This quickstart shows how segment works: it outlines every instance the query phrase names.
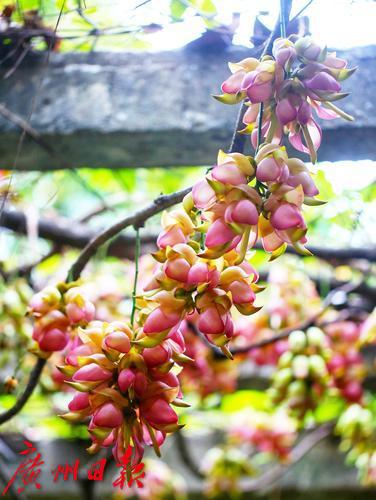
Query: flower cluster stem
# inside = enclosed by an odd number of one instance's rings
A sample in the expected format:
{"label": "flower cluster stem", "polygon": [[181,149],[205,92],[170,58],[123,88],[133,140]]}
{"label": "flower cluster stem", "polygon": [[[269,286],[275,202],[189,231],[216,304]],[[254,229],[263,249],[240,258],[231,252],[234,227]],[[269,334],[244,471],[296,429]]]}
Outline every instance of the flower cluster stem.
{"label": "flower cluster stem", "polygon": [[139,270],[140,247],[140,238],[139,229],[137,226],[136,230],[135,249],[135,268],[134,281],[132,297],[132,308],[130,321],[132,327],[134,326],[134,322],[136,307],[137,285]]}

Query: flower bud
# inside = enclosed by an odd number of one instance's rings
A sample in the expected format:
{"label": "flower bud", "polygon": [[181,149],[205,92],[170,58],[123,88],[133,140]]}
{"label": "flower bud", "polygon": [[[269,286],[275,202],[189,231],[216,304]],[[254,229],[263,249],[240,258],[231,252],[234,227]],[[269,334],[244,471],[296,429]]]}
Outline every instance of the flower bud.
{"label": "flower bud", "polygon": [[51,329],[44,331],[38,339],[38,343],[41,350],[47,352],[59,351],[65,348],[68,342],[68,337],[66,333],[61,330],[57,328],[51,328]]}
{"label": "flower bud", "polygon": [[309,357],[309,370],[311,375],[316,379],[321,379],[327,375],[327,369],[326,364],[322,356],[315,354],[310,356]]}
{"label": "flower bud", "polygon": [[309,327],[306,332],[308,344],[315,347],[319,347],[321,348],[325,346],[325,335],[324,333],[320,328],[316,327]]}
{"label": "flower bud", "polygon": [[323,71],[314,75],[312,78],[304,80],[305,87],[311,90],[316,91],[327,92],[331,93],[334,92],[340,92],[341,88],[340,84],[336,81],[334,77]]}
{"label": "flower bud", "polygon": [[289,368],[284,368],[275,372],[274,376],[273,377],[273,385],[277,388],[282,388],[287,386],[291,381],[293,377],[293,373],[291,369]]}
{"label": "flower bud", "polygon": [[69,410],[73,412],[81,411],[85,409],[89,406],[89,395],[86,393],[82,392],[78,392],[73,398],[68,405]]}
{"label": "flower bud", "polygon": [[157,398],[147,403],[145,406],[141,407],[141,412],[143,417],[152,424],[159,426],[174,424],[178,423],[178,418],[176,413],[164,399]]}
{"label": "flower bud", "polygon": [[205,243],[208,248],[212,248],[217,246],[226,244],[230,242],[234,239],[236,235],[232,229],[221,219],[217,219],[212,225],[211,224],[207,233]]}
{"label": "flower bud", "polygon": [[314,61],[318,60],[320,56],[322,51],[320,47],[312,41],[311,37],[306,36],[298,39],[295,43],[295,48],[298,55],[304,57],[309,60]]}
{"label": "flower bud", "polygon": [[52,286],[48,286],[32,297],[29,303],[29,307],[33,313],[43,314],[56,307],[57,307],[62,297],[60,291],[56,287]]}
{"label": "flower bud", "polygon": [[151,367],[155,367],[156,366],[161,365],[168,361],[171,355],[171,350],[167,347],[160,345],[158,346],[144,349],[142,355],[144,359],[146,364]]}
{"label": "flower bud", "polygon": [[225,164],[215,166],[211,173],[213,179],[225,184],[230,184],[234,186],[247,183],[247,179],[244,173],[240,170],[236,164],[225,163]]}
{"label": "flower bud", "polygon": [[118,384],[120,389],[124,394],[134,382],[135,378],[135,373],[131,369],[127,368],[122,370],[121,371],[118,377]]}
{"label": "flower bud", "polygon": [[295,330],[289,335],[288,342],[289,348],[295,353],[299,353],[303,351],[306,347],[307,343],[307,339],[305,334],[303,331],[299,330]]}
{"label": "flower bud", "polygon": [[234,222],[240,224],[255,225],[257,224],[259,215],[256,206],[249,200],[244,199],[237,202],[230,204],[227,208],[225,212],[225,222],[230,223]]}
{"label": "flower bud", "polygon": [[181,318],[181,314],[171,312],[167,314],[163,312],[161,308],[157,306],[149,315],[144,325],[143,330],[146,335],[162,332],[171,328],[178,324]]}
{"label": "flower bud", "polygon": [[78,369],[75,373],[72,378],[73,381],[82,382],[103,382],[110,379],[112,376],[112,372],[101,367],[95,363],[90,363]]}
{"label": "flower bud", "polygon": [[304,379],[308,377],[309,371],[309,357],[302,355],[298,355],[296,356],[295,356],[292,362],[292,370],[295,377],[299,379]]}
{"label": "flower bud", "polygon": [[93,419],[92,421],[95,426],[102,427],[113,428],[117,427],[121,425],[123,421],[123,417],[122,413],[118,407],[114,403],[110,402],[104,404],[97,409],[93,414]]}
{"label": "flower bud", "polygon": [[292,361],[293,357],[293,353],[290,351],[288,350],[284,352],[279,359],[278,364],[278,368],[286,368],[291,366]]}
{"label": "flower bud", "polygon": [[105,348],[113,349],[122,353],[128,353],[130,349],[130,341],[128,336],[124,332],[118,331],[114,331],[108,335],[104,338],[103,343]]}
{"label": "flower bud", "polygon": [[265,158],[258,164],[256,174],[257,179],[262,182],[268,182],[275,181],[279,176],[281,172],[281,168],[278,162],[271,156]]}
{"label": "flower bud", "polygon": [[304,227],[304,220],[297,206],[289,203],[283,203],[278,206],[271,216],[270,221],[273,227],[278,230],[284,230],[296,227]]}
{"label": "flower bud", "polygon": [[297,111],[295,107],[296,106],[293,106],[288,98],[283,99],[277,103],[276,110],[276,115],[279,122],[283,125],[285,125],[293,121],[297,118]]}

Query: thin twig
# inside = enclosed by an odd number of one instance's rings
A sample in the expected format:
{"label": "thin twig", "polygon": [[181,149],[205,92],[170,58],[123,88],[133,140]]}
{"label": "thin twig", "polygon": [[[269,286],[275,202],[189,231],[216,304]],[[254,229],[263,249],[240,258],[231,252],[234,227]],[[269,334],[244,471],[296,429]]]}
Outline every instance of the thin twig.
{"label": "thin twig", "polygon": [[289,462],[285,464],[279,464],[265,472],[259,477],[246,482],[242,485],[245,491],[250,491],[261,490],[269,487],[274,483],[282,478],[285,473],[293,466],[299,462],[306,455],[319,443],[331,434],[333,427],[333,422],[323,424],[323,425],[310,432],[292,449]]}
{"label": "thin twig", "polygon": [[[298,330],[305,330],[311,326],[314,326],[320,318],[332,304],[333,298],[340,293],[348,294],[356,291],[361,284],[360,282],[354,283],[350,282],[340,286],[334,289],[328,294],[323,303],[322,309],[314,315],[301,323],[283,330],[277,334],[245,346],[237,347],[230,350],[233,356],[247,353],[253,350],[258,349],[285,339],[289,337],[292,332]],[[211,349],[216,358],[225,358],[225,356],[221,350],[207,341],[205,337],[198,330],[192,323],[191,326],[192,330],[203,339],[203,340]]]}
{"label": "thin twig", "polygon": [[6,422],[20,412],[29,399],[37,385],[41,374],[46,363],[46,359],[38,358],[36,363],[30,374],[28,382],[22,394],[18,398],[15,404],[9,409],[1,414],[0,415],[0,425]]}
{"label": "thin twig", "polygon": [[68,272],[67,281],[76,281],[92,256],[93,257],[99,247],[107,242],[126,228],[130,226],[138,227],[142,227],[147,220],[154,215],[182,201],[185,195],[191,191],[191,187],[168,195],[162,195],[155,199],[151,204],[137,212],[121,220],[112,226],[105,230],[91,240],[81,253]]}
{"label": "thin twig", "polygon": [[132,296],[132,308],[130,320],[132,328],[133,328],[136,309],[137,286],[138,277],[139,269],[140,245],[140,230],[138,226],[136,229],[135,252],[135,267],[134,282]]}
{"label": "thin twig", "polygon": [[3,117],[7,119],[20,128],[22,132],[26,133],[33,140],[50,154],[53,155],[55,151],[51,147],[31,125],[23,118],[17,114],[13,112],[6,107],[4,103],[0,103],[0,113]]}
{"label": "thin twig", "polygon": [[298,18],[313,2],[315,0],[309,0],[305,6],[291,19],[291,23],[292,22]]}
{"label": "thin twig", "polygon": [[184,464],[197,478],[202,479],[205,477],[198,466],[197,466],[190,453],[189,450],[188,444],[182,430],[180,430],[174,434],[174,438],[177,450],[180,458]]}

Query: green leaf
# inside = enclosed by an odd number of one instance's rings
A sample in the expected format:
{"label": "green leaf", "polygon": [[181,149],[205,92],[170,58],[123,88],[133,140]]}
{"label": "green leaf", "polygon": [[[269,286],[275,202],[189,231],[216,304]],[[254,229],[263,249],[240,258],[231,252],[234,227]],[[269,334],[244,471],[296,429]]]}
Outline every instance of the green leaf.
{"label": "green leaf", "polygon": [[331,184],[326,178],[325,174],[323,170],[319,170],[315,176],[314,179],[318,189],[319,189],[321,199],[329,200],[335,197],[335,193],[334,192]]}
{"label": "green leaf", "polygon": [[228,413],[232,413],[247,408],[251,408],[255,410],[264,411],[268,410],[269,399],[266,393],[261,391],[253,390],[241,390],[232,394],[226,395],[222,398],[221,411]]}

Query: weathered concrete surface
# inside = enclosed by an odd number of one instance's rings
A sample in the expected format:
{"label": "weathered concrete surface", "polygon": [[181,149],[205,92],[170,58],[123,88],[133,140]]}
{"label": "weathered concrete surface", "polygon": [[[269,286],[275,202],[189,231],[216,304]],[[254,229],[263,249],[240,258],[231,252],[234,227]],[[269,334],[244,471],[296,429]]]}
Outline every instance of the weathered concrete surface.
{"label": "weathered concrete surface", "polygon": [[[31,124],[56,151],[54,158],[26,136],[17,164],[18,169],[45,169],[75,167],[111,167],[196,165],[211,164],[219,147],[226,148],[229,144],[238,106],[226,106],[209,97],[213,93],[218,93],[220,84],[228,73],[226,61],[240,59],[251,54],[248,48],[232,48],[226,52],[213,55],[204,55],[183,50],[153,54],[108,53],[86,54],[52,54],[48,66],[42,62],[21,66],[10,79],[0,81],[0,100],[13,112],[27,119],[32,109]],[[376,106],[374,95],[376,80],[376,45],[339,54],[360,68],[354,76],[344,83],[344,89],[353,93],[339,105],[355,116],[357,121],[351,123],[338,119],[324,124],[326,132],[319,154],[320,160],[360,159],[376,157]],[[0,116],[0,168],[12,168],[20,132],[19,127]]]}

